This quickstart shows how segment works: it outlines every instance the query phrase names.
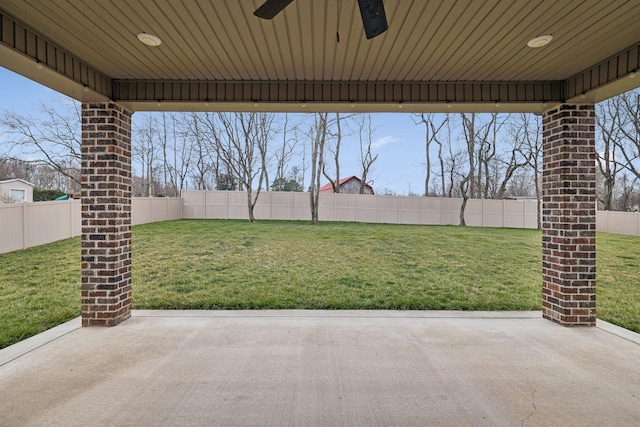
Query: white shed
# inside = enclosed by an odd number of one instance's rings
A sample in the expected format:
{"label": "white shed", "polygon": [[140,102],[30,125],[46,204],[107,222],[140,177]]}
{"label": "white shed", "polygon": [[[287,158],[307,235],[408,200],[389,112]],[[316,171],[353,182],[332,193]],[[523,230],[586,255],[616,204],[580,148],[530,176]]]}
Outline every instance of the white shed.
{"label": "white shed", "polygon": [[12,203],[33,202],[33,191],[34,185],[22,179],[0,179],[0,203]]}

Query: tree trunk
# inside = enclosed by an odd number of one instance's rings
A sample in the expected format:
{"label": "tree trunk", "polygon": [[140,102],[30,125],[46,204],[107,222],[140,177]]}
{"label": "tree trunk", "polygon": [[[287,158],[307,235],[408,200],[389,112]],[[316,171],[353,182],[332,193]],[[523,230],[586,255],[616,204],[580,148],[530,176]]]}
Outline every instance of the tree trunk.
{"label": "tree trunk", "polygon": [[462,196],[462,202],[460,210],[460,226],[466,226],[465,215],[465,211],[467,202],[469,198],[468,193],[468,188],[467,184],[468,182],[468,178],[466,178],[461,181],[460,185],[460,189]]}
{"label": "tree trunk", "polygon": [[[360,183],[359,194],[364,194],[364,191],[367,186],[367,179],[372,166],[377,159],[379,154],[373,156],[372,149],[373,140],[372,140],[374,129],[372,128],[370,115],[362,116],[362,120],[360,123],[360,129],[359,133],[360,141],[360,160],[362,168],[361,179]],[[368,120],[368,124],[364,122]]]}
{"label": "tree trunk", "polygon": [[311,150],[311,182],[309,187],[311,218],[311,224],[319,224],[318,214],[319,194],[322,171],[324,167],[324,146],[326,138],[328,113],[316,113],[314,127],[310,130],[310,135],[312,143]]}
{"label": "tree trunk", "polygon": [[475,123],[476,113],[470,113],[469,115],[461,114],[463,122],[463,131],[466,139],[467,159],[469,163],[468,166],[469,168],[467,173],[460,182],[460,189],[463,200],[460,212],[460,225],[465,226],[464,212],[466,207],[467,199],[473,196],[475,189],[476,179],[475,148],[476,134]]}
{"label": "tree trunk", "polygon": [[248,213],[250,223],[251,222],[256,222],[255,216],[254,213],[254,205],[252,199],[252,193],[251,189],[248,189],[247,192]]}

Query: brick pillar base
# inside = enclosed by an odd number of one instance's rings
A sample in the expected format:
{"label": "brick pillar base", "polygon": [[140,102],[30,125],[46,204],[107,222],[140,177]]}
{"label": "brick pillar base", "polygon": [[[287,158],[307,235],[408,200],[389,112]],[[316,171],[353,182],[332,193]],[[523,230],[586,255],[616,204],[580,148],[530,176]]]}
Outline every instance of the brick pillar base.
{"label": "brick pillar base", "polygon": [[82,105],[82,326],[113,326],[130,317],[131,275],[131,112],[114,103],[91,103]]}
{"label": "brick pillar base", "polygon": [[596,221],[595,172],[595,111],[593,105],[574,105],[564,104],[543,114],[543,214],[542,218],[543,244],[543,317],[567,326],[594,326],[596,319],[596,248],[595,243]]}

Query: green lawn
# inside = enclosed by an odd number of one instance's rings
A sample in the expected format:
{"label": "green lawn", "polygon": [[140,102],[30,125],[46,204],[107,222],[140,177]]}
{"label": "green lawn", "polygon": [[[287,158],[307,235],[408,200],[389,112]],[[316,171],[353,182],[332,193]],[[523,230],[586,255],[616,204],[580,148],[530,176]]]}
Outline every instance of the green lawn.
{"label": "green lawn", "polygon": [[[541,306],[541,234],[538,230],[464,228],[452,226],[427,226],[348,223],[323,223],[315,227],[303,222],[260,222],[252,224],[244,221],[186,220],[136,226],[133,230],[133,308],[138,309],[364,309],[539,310]],[[80,250],[78,238],[0,256],[0,348],[6,346],[79,315]],[[640,238],[599,233],[598,238],[598,317],[640,333],[640,280],[637,273],[640,262]]]}

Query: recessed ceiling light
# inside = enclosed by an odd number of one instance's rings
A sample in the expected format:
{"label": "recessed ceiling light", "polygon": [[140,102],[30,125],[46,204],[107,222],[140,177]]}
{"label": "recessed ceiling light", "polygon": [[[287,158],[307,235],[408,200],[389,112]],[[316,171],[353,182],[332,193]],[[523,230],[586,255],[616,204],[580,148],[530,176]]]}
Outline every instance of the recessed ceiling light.
{"label": "recessed ceiling light", "polygon": [[533,48],[537,48],[542,47],[546,45],[553,39],[553,35],[541,35],[530,40],[527,44],[529,47]]}
{"label": "recessed ceiling light", "polygon": [[148,46],[152,46],[153,47],[158,46],[162,43],[161,42],[160,38],[152,34],[151,34],[143,32],[138,34],[137,33],[137,38],[144,44]]}

